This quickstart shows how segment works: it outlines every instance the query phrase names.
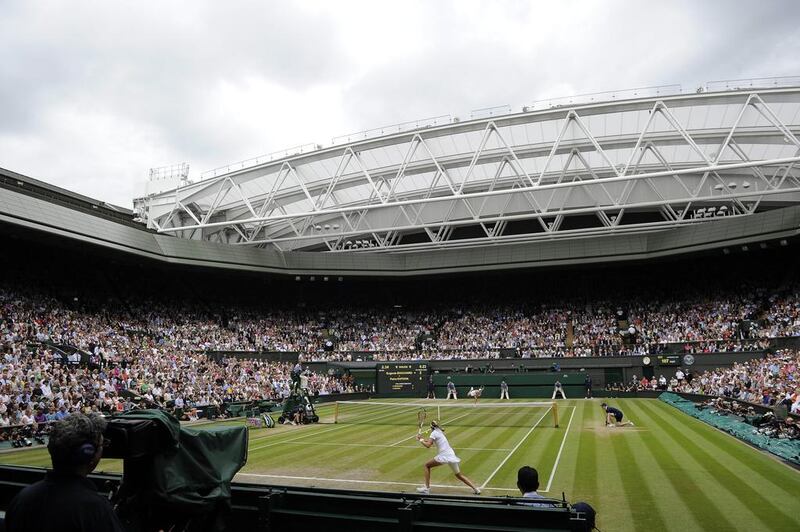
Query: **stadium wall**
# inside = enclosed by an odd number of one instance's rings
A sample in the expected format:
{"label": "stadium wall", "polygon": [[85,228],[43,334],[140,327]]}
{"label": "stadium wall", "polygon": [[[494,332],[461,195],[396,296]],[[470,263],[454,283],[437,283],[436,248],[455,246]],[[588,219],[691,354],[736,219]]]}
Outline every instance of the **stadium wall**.
{"label": "stadium wall", "polygon": [[[437,397],[446,397],[445,387],[448,375],[454,380],[460,394],[465,394],[471,386],[487,385],[486,395],[499,395],[499,381],[505,378],[510,387],[510,393],[519,397],[551,397],[553,384],[558,377],[566,387],[568,397],[583,396],[584,375],[588,374],[592,377],[593,387],[598,392],[608,384],[616,382],[630,382],[635,375],[639,380],[651,368],[654,376],[664,375],[668,379],[672,378],[679,368],[690,369],[695,375],[711,370],[765,357],[766,351],[698,354],[693,355],[693,364],[659,365],[657,355],[649,355],[650,365],[645,365],[643,356],[509,359],[425,360],[434,376]],[[375,368],[379,361],[358,362],[313,362],[306,365],[315,372],[324,373],[331,369],[337,372],[348,370],[356,379],[356,384],[373,384],[375,376]],[[553,363],[559,364],[559,372],[553,372]],[[490,364],[495,373],[485,373]],[[406,364],[415,361],[401,361]]]}

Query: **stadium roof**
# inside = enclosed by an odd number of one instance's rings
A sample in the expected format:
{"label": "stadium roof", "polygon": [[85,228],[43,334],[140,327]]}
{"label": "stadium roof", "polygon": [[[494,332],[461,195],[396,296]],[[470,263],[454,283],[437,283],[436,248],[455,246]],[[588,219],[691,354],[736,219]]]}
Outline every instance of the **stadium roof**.
{"label": "stadium roof", "polygon": [[607,101],[573,99],[534,105],[516,113],[497,114],[491,109],[466,121],[445,117],[335,139],[334,146],[304,148],[284,157],[250,160],[189,185],[135,200],[135,210],[150,228],[165,234],[235,246],[265,247],[280,251],[321,251],[357,253],[403,253],[576,239],[602,235],[643,234],[749,216],[772,209],[796,205],[800,200],[800,86],[774,88],[778,81],[763,80],[770,88],[707,85],[711,91],[683,94],[678,86],[642,89],[607,96]]}

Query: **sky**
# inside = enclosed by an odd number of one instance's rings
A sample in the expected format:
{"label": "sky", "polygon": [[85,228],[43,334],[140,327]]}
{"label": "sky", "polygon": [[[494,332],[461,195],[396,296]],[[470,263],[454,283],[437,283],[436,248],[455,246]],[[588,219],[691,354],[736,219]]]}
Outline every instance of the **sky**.
{"label": "sky", "polygon": [[800,2],[794,0],[578,1],[370,0],[236,1],[0,0],[0,166],[99,200],[129,208],[134,197],[143,195],[149,168],[188,162],[193,179],[210,169],[303,144],[330,145],[333,137],[396,123],[443,115],[466,117],[475,109],[505,105],[517,110],[537,100],[618,89],[678,84],[688,91],[708,81],[781,76],[800,76]]}

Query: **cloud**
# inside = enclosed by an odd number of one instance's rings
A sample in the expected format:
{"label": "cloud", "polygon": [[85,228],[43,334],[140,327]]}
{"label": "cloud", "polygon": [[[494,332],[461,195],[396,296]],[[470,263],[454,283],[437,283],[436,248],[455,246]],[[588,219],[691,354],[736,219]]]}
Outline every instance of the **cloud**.
{"label": "cloud", "polygon": [[473,109],[510,103],[515,109],[541,98],[642,86],[681,83],[687,88],[710,79],[791,75],[800,73],[799,3],[763,1],[754,11],[750,2],[641,2],[409,1],[388,3],[371,1],[231,2],[192,1],[163,3],[80,1],[67,3],[11,1],[0,3],[0,146],[0,165],[102,200],[129,206],[150,167],[188,160],[195,172],[304,143],[328,143],[334,135],[447,113],[464,117]]}

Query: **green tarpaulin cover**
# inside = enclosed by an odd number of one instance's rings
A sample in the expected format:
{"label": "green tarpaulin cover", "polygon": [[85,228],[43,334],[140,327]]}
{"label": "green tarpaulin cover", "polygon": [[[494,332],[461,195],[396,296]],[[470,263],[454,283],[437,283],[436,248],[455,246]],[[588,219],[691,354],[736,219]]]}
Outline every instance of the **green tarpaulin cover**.
{"label": "green tarpaulin cover", "polygon": [[188,511],[226,503],[230,498],[230,483],[235,474],[244,466],[247,460],[248,433],[246,426],[197,428],[182,427],[177,419],[159,410],[139,410],[119,416],[128,419],[154,420],[160,429],[159,441],[162,448],[160,452],[142,459],[126,460],[123,483],[129,480],[135,484],[137,491],[144,491],[150,501],[172,506],[177,510]]}
{"label": "green tarpaulin cover", "polygon": [[790,462],[800,465],[800,442],[796,441],[775,438],[755,432],[755,427],[731,415],[721,415],[711,412],[712,409],[698,409],[694,403],[673,393],[666,392],[659,396],[660,400],[675,407],[687,414],[732,435],[737,438],[774,454]]}

